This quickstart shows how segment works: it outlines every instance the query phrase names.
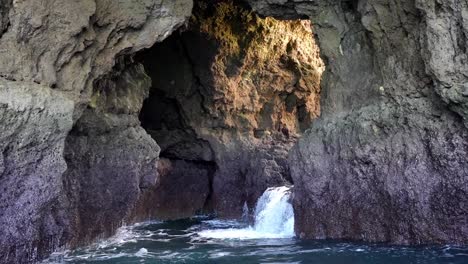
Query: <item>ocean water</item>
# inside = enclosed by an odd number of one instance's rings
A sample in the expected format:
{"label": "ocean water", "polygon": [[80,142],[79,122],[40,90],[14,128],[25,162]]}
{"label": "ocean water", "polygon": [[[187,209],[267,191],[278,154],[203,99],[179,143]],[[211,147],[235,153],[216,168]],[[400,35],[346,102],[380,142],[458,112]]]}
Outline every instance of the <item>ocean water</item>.
{"label": "ocean water", "polygon": [[468,248],[452,246],[436,246],[412,247],[392,246],[381,244],[351,243],[336,241],[298,240],[294,234],[294,219],[293,208],[289,202],[290,190],[286,187],[268,189],[258,201],[254,212],[255,222],[250,225],[244,222],[210,219],[206,217],[197,217],[185,220],[165,222],[148,222],[120,228],[117,234],[111,238],[78,250],[54,253],[45,263],[191,263],[226,263],[230,264],[255,263],[287,263],[348,264],[380,263],[384,264],[405,263],[447,263],[468,264]]}

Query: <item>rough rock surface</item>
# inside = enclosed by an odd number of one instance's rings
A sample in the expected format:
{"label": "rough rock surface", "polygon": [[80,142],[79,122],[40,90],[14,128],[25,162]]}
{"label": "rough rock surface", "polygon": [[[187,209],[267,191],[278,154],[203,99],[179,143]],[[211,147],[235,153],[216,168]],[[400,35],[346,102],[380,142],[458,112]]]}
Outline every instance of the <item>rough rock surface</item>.
{"label": "rough rock surface", "polygon": [[158,219],[163,220],[171,220],[191,217],[202,212],[211,192],[211,187],[210,183],[212,179],[215,167],[210,164],[206,164],[181,160],[173,160],[161,158],[158,163],[158,180],[157,184],[148,188],[138,203],[135,215],[138,220]]}
{"label": "rough rock surface", "polygon": [[[132,60],[132,55],[164,39],[187,21],[192,9],[192,0],[52,0],[46,1],[0,0],[0,197],[0,263],[27,263],[42,258],[60,246],[74,246],[111,233],[120,223],[155,216],[170,218],[191,214],[203,207],[213,207],[226,215],[238,215],[245,200],[252,205],[259,193],[268,186],[286,183],[290,168],[295,187],[294,196],[297,230],[305,238],[344,238],[401,243],[468,243],[468,140],[468,79],[467,72],[468,2],[459,0],[246,0],[258,14],[284,19],[310,18],[327,68],[320,85],[321,62],[307,23],[262,19],[230,1],[200,1],[188,29],[147,53],[144,61],[153,82],[149,104],[141,114],[145,127],[161,145],[162,156],[166,157],[157,175],[158,144],[139,126],[138,114],[151,83],[139,63]],[[174,187],[189,182],[190,188],[180,200]],[[286,153],[306,127],[311,127],[293,149],[287,164]],[[321,110],[322,117],[311,124]],[[321,91],[321,103],[316,102]]]}
{"label": "rough rock surface", "polygon": [[467,82],[468,7],[466,1],[412,0],[383,1],[379,0],[355,1],[295,1],[282,0],[274,1],[248,0],[253,8],[262,14],[286,18],[308,17],[314,22],[319,46],[327,66],[322,83],[322,116],[307,132],[291,152],[289,161],[295,186],[294,197],[297,231],[304,237],[361,239],[371,241],[387,241],[397,243],[468,243],[468,167],[467,108],[466,86]]}
{"label": "rough rock surface", "polygon": [[267,187],[286,184],[290,178],[286,161],[288,151],[297,138],[319,114],[320,76],[323,70],[323,65],[314,41],[310,21],[281,21],[270,18],[263,19],[232,1],[220,1],[214,4],[208,1],[197,1],[191,21],[184,31],[171,37],[163,43],[156,46],[141,56],[148,73],[154,79],[151,94],[142,111],[143,125],[161,146],[163,157],[181,159],[201,164],[206,163],[216,164],[216,172],[213,178],[213,193],[207,207],[213,207],[220,216],[240,216],[245,200],[253,208],[257,199]]}
{"label": "rough rock surface", "polygon": [[112,69],[116,55],[131,54],[143,48],[147,48],[166,37],[176,28],[185,21],[191,10],[191,1],[187,0],[169,1],[157,0],[131,1],[95,0],[74,1],[54,0],[45,3],[36,1],[23,1],[8,1],[13,3],[2,8],[2,14],[8,14],[8,23],[2,22],[2,27],[5,31],[0,40],[0,76],[12,80],[37,82],[47,86],[66,91],[76,100],[83,99],[85,106],[93,89],[93,81],[107,73]]}
{"label": "rough rock surface", "polygon": [[[59,242],[59,236],[64,228],[63,221],[56,213],[55,203],[63,187],[61,177],[66,169],[66,164],[62,154],[64,149],[65,139],[73,124],[72,116],[74,105],[73,101],[66,98],[62,92],[55,91],[38,84],[5,81],[0,79],[0,150],[2,154],[0,158],[0,263],[13,263],[18,254],[25,254],[32,258],[39,253],[36,249],[48,243],[56,246]],[[25,259],[17,261],[25,263]]]}
{"label": "rough rock surface", "polygon": [[121,76],[109,80],[109,73],[119,68],[115,64],[116,58],[128,58],[138,51],[164,39],[187,20],[192,8],[191,0],[132,0],[128,1],[96,0],[70,1],[64,0],[38,1],[0,0],[0,126],[2,130],[0,145],[2,153],[0,169],[0,263],[27,263],[42,258],[60,246],[73,246],[110,233],[124,220],[131,216],[144,187],[156,183],[156,162],[159,148],[139,125],[138,112],[148,91],[148,79],[142,72],[142,67],[132,63],[124,70]]}
{"label": "rough rock surface", "polygon": [[143,66],[138,64],[130,66],[121,61],[114,69],[112,73],[97,82],[89,107],[84,112],[67,138],[65,152],[68,169],[64,176],[64,180],[71,212],[67,214],[73,217],[70,221],[72,235],[73,239],[72,244],[79,244],[88,243],[98,236],[110,236],[123,222],[130,222],[137,202],[140,198],[144,189],[156,184],[157,177],[156,168],[159,151],[159,147],[140,125],[138,114],[148,93],[151,82],[148,76],[144,72]]}

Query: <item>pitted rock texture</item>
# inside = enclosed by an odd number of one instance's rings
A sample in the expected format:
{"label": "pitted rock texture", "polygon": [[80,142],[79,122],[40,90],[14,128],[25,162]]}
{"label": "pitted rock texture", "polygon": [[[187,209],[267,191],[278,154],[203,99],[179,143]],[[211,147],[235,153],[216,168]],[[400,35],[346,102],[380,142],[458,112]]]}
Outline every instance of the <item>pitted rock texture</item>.
{"label": "pitted rock texture", "polygon": [[3,34],[8,28],[10,24],[9,25],[9,20],[8,13],[12,3],[12,0],[1,0],[0,3],[0,38]]}
{"label": "pitted rock texture", "polygon": [[[138,62],[131,60],[135,53],[165,39],[187,21],[192,9],[191,0],[115,0],[49,1],[0,0],[0,230],[0,263],[29,263],[42,258],[59,247],[79,245],[109,234],[123,222],[154,216],[172,218],[197,212],[201,207],[213,208],[226,216],[239,214],[245,200],[252,205],[266,186],[285,184],[290,173],[295,184],[294,197],[297,231],[304,238],[342,238],[399,243],[468,243],[467,120],[468,114],[467,39],[468,3],[460,0],[347,0],[246,0],[258,14],[283,19],[311,19],[321,55],[327,66],[320,84],[320,74],[323,69],[314,40],[304,38],[311,34],[306,22],[279,22],[270,18],[262,19],[231,1],[200,1],[188,27],[159,48],[142,54],[154,86],[141,117],[146,129],[161,145],[162,156],[167,157],[157,175],[158,145],[140,126],[137,116],[151,83]],[[173,183],[190,182],[190,193],[174,203],[177,194]],[[308,126],[308,130],[286,158],[289,149]],[[169,211],[167,201],[182,210]],[[321,110],[321,119],[312,122]],[[153,207],[153,198],[160,202]],[[316,101],[321,91],[321,103]]]}
{"label": "pitted rock texture", "polygon": [[253,8],[262,14],[286,18],[308,17],[314,22],[319,46],[327,67],[322,82],[322,117],[315,122],[290,153],[289,164],[295,185],[294,198],[297,231],[302,237],[317,238],[340,238],[408,244],[429,243],[468,243],[468,191],[466,118],[468,97],[464,96],[467,81],[466,70],[467,19],[468,7],[465,1],[405,0],[388,2],[379,0],[357,1],[302,1],[280,0],[276,1],[248,0]]}
{"label": "pitted rock texture", "polygon": [[133,0],[129,1],[95,0],[73,1],[53,0],[42,3],[37,1],[13,1],[8,11],[9,27],[0,40],[0,76],[9,79],[37,82],[61,90],[67,91],[73,99],[86,104],[92,91],[93,81],[109,72],[113,67],[116,55],[132,54],[143,48],[151,47],[156,41],[160,41],[166,37],[176,28],[183,23],[190,13],[192,4],[189,0],[168,1],[160,0]]}
{"label": "pitted rock texture", "polygon": [[84,112],[66,139],[65,158],[68,165],[68,171],[63,175],[72,218],[70,222],[73,240],[71,244],[76,245],[89,243],[98,236],[109,236],[124,222],[131,222],[137,202],[143,194],[144,189],[156,185],[157,179],[156,168],[159,152],[159,147],[140,125],[138,114],[144,100],[147,96],[151,81],[145,73],[142,65],[138,64],[127,65],[123,60],[114,69],[112,73],[95,83],[95,90],[88,108]]}
{"label": "pitted rock texture", "polygon": [[[125,220],[133,217],[135,207],[145,187],[157,183],[156,165],[159,147],[140,126],[138,114],[149,87],[149,82],[141,67],[131,61],[131,55],[164,39],[188,19],[192,8],[192,0],[136,0],[124,1],[102,0],[67,1],[63,0],[39,1],[0,0],[0,111],[2,132],[0,146],[2,153],[0,176],[0,263],[28,263],[43,258],[58,247],[74,246],[111,233]],[[124,63],[127,68],[120,70],[116,59],[130,61]],[[121,73],[118,77],[111,75],[112,70]]]}
{"label": "pitted rock texture", "polygon": [[[0,150],[2,154],[0,160],[0,263],[14,263],[18,257],[18,262],[26,263],[28,258],[32,258],[43,252],[34,250],[47,244],[56,245],[60,244],[60,236],[65,228],[63,216],[57,214],[55,205],[63,187],[61,178],[67,167],[62,154],[64,149],[65,139],[73,125],[72,115],[74,107],[74,102],[64,96],[62,92],[52,90],[39,84],[6,81],[0,79]],[[16,254],[23,254],[28,257],[24,259]]]}
{"label": "pitted rock texture", "polygon": [[288,151],[299,136],[320,113],[320,78],[323,68],[318,49],[314,42],[310,21],[282,21],[269,18],[261,18],[234,1],[221,1],[214,3],[207,1],[197,1],[192,18],[186,29],[151,49],[140,57],[153,81],[151,94],[142,111],[141,118],[144,126],[161,146],[163,157],[194,162],[214,162],[217,167],[213,180],[213,193],[206,205],[213,208],[221,216],[240,216],[245,200],[253,208],[257,199],[267,187],[287,184],[290,178],[286,160]]}
{"label": "pitted rock texture", "polygon": [[[406,113],[401,109],[383,104],[367,107],[348,115],[344,120],[339,119],[318,121],[319,126],[311,128],[292,151],[290,159],[292,174],[295,180],[295,209],[297,213],[298,231],[304,236],[316,238],[332,238],[361,239],[369,241],[384,241],[402,244],[435,243],[466,243],[466,205],[468,201],[466,193],[466,171],[467,167],[468,135],[459,117],[444,113],[435,118],[431,113],[437,109],[426,107],[427,114],[415,117]],[[354,122],[354,118],[358,119],[359,123]],[[400,130],[403,125],[407,130]]]}
{"label": "pitted rock texture", "polygon": [[202,213],[207,200],[211,192],[211,182],[215,168],[214,163],[204,163],[179,160],[173,160],[161,158],[158,163],[158,180],[156,184],[144,189],[144,193],[139,202],[135,214],[136,219],[141,220],[155,219],[162,220],[172,220],[192,217]]}

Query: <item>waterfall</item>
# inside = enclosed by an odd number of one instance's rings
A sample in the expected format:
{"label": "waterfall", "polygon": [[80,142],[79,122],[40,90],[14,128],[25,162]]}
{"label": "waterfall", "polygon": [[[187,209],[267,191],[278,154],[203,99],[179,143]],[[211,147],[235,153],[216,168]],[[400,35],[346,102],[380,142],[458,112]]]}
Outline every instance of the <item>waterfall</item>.
{"label": "waterfall", "polygon": [[205,230],[198,233],[202,237],[222,239],[250,239],[273,238],[290,238],[295,236],[294,229],[294,214],[290,199],[291,192],[290,187],[282,186],[267,189],[262,195],[257,202],[255,210],[255,221],[253,225],[246,228],[237,228],[221,229]]}
{"label": "waterfall", "polygon": [[254,230],[260,233],[281,234],[285,236],[294,236],[294,215],[293,208],[290,202],[290,188],[283,186],[284,187],[279,187],[267,189],[259,199],[256,206],[255,213],[255,221]]}

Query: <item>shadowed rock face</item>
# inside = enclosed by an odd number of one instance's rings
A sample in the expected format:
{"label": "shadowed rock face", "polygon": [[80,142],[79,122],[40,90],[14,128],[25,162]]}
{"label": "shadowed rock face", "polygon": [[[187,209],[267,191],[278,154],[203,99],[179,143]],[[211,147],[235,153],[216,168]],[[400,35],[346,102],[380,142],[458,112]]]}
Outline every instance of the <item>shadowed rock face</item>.
{"label": "shadowed rock face", "polygon": [[61,93],[38,84],[29,84],[18,82],[11,82],[0,79],[0,144],[1,148],[0,165],[0,263],[14,263],[16,259],[20,263],[26,263],[29,258],[34,258],[33,254],[43,254],[41,250],[35,251],[35,248],[47,247],[60,244],[62,234],[66,228],[66,217],[59,212],[60,207],[55,204],[63,189],[61,178],[66,169],[66,164],[62,155],[66,136],[73,126],[73,115],[74,102]]}
{"label": "shadowed rock face", "polygon": [[[294,198],[297,231],[304,238],[343,238],[400,243],[468,243],[468,148],[467,1],[409,0],[375,0],[343,1],[319,0],[245,0],[258,14],[271,17],[264,19],[229,1],[199,2],[185,31],[142,54],[143,61],[131,59],[137,52],[165,39],[187,21],[192,11],[192,0],[83,0],[79,1],[57,0],[44,1],[0,0],[0,218],[0,263],[28,263],[43,258],[58,247],[79,245],[110,234],[124,221],[142,220],[147,217],[176,218],[190,215],[203,208],[212,208],[225,216],[238,215],[244,200],[252,204],[266,187],[286,183],[290,174],[295,185]],[[321,57],[327,65],[321,84],[320,75],[323,67],[307,21],[276,21],[272,17],[283,19],[312,19]],[[189,188],[181,198],[174,186],[188,184]],[[140,126],[139,113],[144,99],[150,95],[141,115],[146,131]],[[157,168],[159,148],[154,139],[160,144],[164,162]],[[139,63],[144,63],[152,83]],[[296,141],[307,127],[304,137]]]}
{"label": "shadowed rock face", "polygon": [[466,158],[468,143],[466,122],[468,97],[464,97],[467,78],[467,3],[462,1],[361,1],[341,1],[339,5],[334,1],[273,1],[249,0],[252,7],[261,14],[287,18],[309,17],[314,22],[321,53],[327,65],[322,84],[322,117],[315,122],[290,153],[289,163],[295,185],[294,198],[297,231],[302,237],[317,238],[343,238],[400,243],[468,243],[468,162]]}
{"label": "shadowed rock face", "polygon": [[204,1],[197,1],[193,15],[186,29],[150,49],[139,57],[153,81],[150,97],[145,103],[141,116],[144,127],[162,147],[161,155],[169,159],[189,161],[193,164],[215,164],[212,186],[212,193],[205,209],[213,209],[220,217],[238,217],[245,201],[253,208],[257,199],[267,187],[282,185],[290,183],[289,171],[286,160],[288,151],[300,135],[319,114],[320,77],[324,67],[314,42],[310,21],[282,21],[269,18],[264,19],[232,1],[221,1],[215,4]]}
{"label": "shadowed rock face", "polygon": [[9,26],[10,26],[8,14],[9,10],[11,7],[12,1],[10,0],[1,0],[0,3],[0,36],[5,32],[6,32]]}
{"label": "shadowed rock face", "polygon": [[128,1],[98,0],[70,1],[66,0],[36,1],[0,0],[0,126],[2,130],[0,139],[0,263],[27,263],[44,257],[61,245],[73,246],[94,239],[99,235],[108,235],[125,220],[130,219],[144,186],[156,184],[156,164],[159,148],[139,125],[138,114],[149,87],[149,79],[138,65],[126,62],[124,68],[114,67],[116,58],[130,57],[138,51],[166,38],[170,33],[184,23],[190,14],[192,6],[191,1],[132,0]]}
{"label": "shadowed rock face", "polygon": [[65,159],[69,168],[63,176],[64,180],[70,220],[72,244],[77,245],[88,243],[98,236],[109,236],[124,222],[129,222],[133,215],[133,211],[145,188],[156,185],[157,179],[156,168],[160,148],[140,126],[138,116],[143,100],[147,96],[151,81],[145,73],[142,65],[136,64],[129,65],[122,60],[114,67],[113,72],[96,82],[91,102],[67,137],[65,148]]}
{"label": "shadowed rock face", "polygon": [[138,204],[135,215],[137,220],[158,219],[162,220],[188,218],[201,213],[211,193],[211,186],[210,184],[215,168],[214,164],[206,162],[204,163],[181,160],[173,160],[161,158],[158,163],[158,180],[157,184],[144,189],[144,194],[141,198]]}

